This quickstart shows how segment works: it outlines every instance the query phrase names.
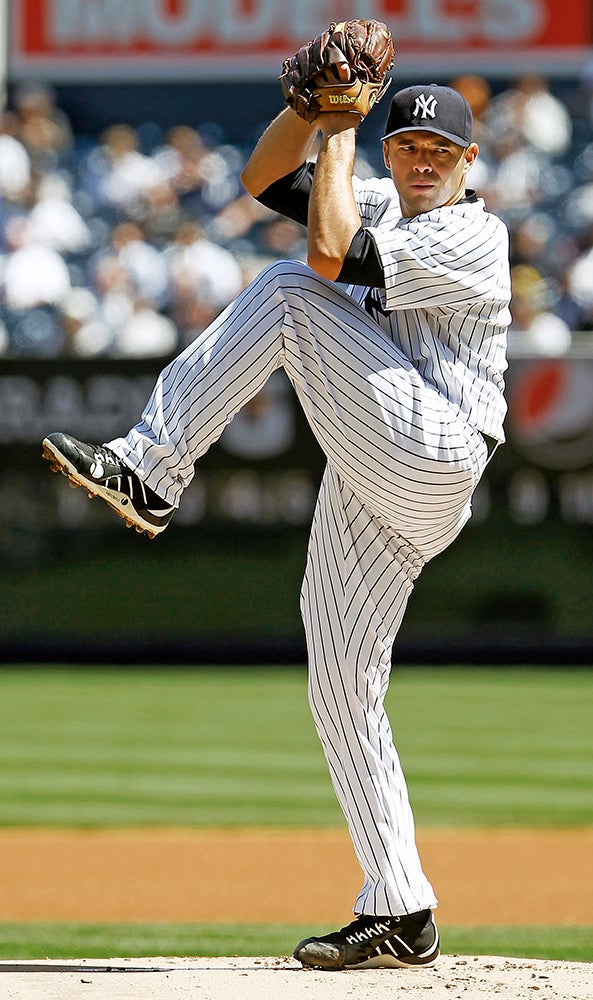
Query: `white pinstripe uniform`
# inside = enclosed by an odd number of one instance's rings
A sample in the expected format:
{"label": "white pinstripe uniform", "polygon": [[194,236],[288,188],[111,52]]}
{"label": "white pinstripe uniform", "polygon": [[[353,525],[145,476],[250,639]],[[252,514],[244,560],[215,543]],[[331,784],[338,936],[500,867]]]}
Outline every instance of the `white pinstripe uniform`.
{"label": "white pinstripe uniform", "polygon": [[386,287],[373,317],[362,303],[369,289],[351,288],[348,293],[299,262],[273,262],[161,375],[139,425],[109,446],[165,499],[176,504],[193,475],[195,462],[216,441],[235,413],[262,388],[275,368],[284,367],[328,461],[313,521],[301,602],[309,655],[310,703],[332,777],[365,879],[354,909],[358,913],[398,915],[436,906],[435,894],[420,866],[406,784],[383,706],[390,671],[392,647],[413,584],[425,563],[451,543],[470,515],[470,498],[489,457],[483,434],[503,440],[505,346],[509,293],[507,231],[478,199],[403,220],[391,178],[353,182],[363,225],[371,227],[385,270]]}

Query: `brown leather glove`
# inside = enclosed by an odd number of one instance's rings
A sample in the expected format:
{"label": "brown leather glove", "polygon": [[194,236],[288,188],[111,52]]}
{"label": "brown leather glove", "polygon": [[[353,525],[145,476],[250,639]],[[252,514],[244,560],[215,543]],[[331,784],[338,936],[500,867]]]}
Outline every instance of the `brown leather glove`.
{"label": "brown leather glove", "polygon": [[[391,81],[385,77],[393,65],[394,55],[392,36],[386,25],[374,20],[354,19],[343,22],[332,22],[327,30],[300,48],[293,57],[284,61],[280,79],[286,103],[301,117],[310,123],[314,122],[320,113],[340,111],[356,113],[363,119],[383,94]],[[349,68],[349,78],[346,83],[337,68],[345,65]]]}

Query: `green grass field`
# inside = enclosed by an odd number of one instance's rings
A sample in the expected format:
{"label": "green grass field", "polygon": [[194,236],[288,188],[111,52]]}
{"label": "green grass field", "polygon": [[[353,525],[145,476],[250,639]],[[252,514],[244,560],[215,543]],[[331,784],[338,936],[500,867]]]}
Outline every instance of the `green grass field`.
{"label": "green grass field", "polygon": [[[43,959],[111,958],[165,956],[288,955],[298,941],[313,933],[326,933],[329,929],[326,925],[302,924],[283,925],[247,924],[234,925],[224,924],[122,923],[93,925],[65,924],[0,924],[0,959],[12,960]],[[593,927],[500,927],[450,928],[439,926],[443,953],[467,955],[491,955],[589,962],[593,961]]]}
{"label": "green grass field", "polygon": [[[110,670],[88,669],[21,669],[0,671],[0,826],[243,825],[342,825],[308,707],[304,669],[214,669]],[[395,669],[387,703],[420,825],[560,826],[593,823],[593,671],[573,670],[408,668]]]}
{"label": "green grass field", "polygon": [[[300,669],[103,669],[89,668],[4,668],[0,673],[0,826],[42,826],[97,827],[164,825],[283,826],[342,825],[307,705],[305,671]],[[593,671],[578,669],[469,669],[396,667],[387,701],[419,826],[568,826],[593,824]],[[8,958],[169,954],[284,953],[303,928],[133,925],[86,926],[21,924],[1,926],[0,955]],[[593,928],[442,929],[447,951],[593,960]]]}

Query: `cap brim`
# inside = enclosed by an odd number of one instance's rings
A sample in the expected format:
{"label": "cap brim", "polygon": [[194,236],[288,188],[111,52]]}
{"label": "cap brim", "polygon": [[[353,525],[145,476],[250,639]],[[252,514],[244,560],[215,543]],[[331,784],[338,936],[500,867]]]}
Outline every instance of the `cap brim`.
{"label": "cap brim", "polygon": [[431,132],[449,139],[463,148],[467,148],[471,143],[471,141],[442,129],[428,126],[407,126],[392,131],[381,137],[381,141],[385,141],[393,136],[406,132],[421,131],[426,131]]}

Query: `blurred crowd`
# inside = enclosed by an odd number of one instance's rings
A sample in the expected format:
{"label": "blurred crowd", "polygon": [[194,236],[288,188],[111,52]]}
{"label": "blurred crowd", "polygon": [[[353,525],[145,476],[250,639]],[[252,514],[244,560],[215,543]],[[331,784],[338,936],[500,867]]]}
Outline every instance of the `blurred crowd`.
{"label": "blurred crowd", "polygon": [[[76,134],[50,87],[31,82],[18,88],[0,121],[0,355],[12,357],[158,357],[171,355],[187,344],[274,258],[305,258],[304,229],[261,206],[242,190],[239,173],[251,149],[227,142],[219,129],[182,124],[165,131],[151,123],[135,128],[122,121],[95,137]],[[555,95],[546,80],[530,73],[495,93],[486,79],[470,74],[451,81],[471,103],[481,153],[468,182],[505,221],[510,229],[513,290],[510,353],[558,354],[567,351],[575,334],[593,332],[593,70],[562,97]],[[377,141],[366,149],[362,132],[357,172],[384,173]]]}

